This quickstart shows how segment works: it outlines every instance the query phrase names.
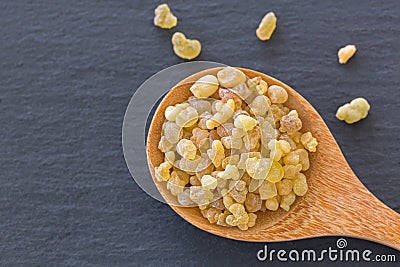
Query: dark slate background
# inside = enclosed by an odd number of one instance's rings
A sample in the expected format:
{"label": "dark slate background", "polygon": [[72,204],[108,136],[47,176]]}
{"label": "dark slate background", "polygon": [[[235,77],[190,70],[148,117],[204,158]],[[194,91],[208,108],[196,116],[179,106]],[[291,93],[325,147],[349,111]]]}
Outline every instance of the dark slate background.
{"label": "dark slate background", "polygon": [[[330,127],[354,171],[368,188],[387,205],[400,213],[399,100],[400,1],[317,1],[169,1],[170,6],[179,19],[178,26],[170,31],[152,26],[153,11],[158,2],[126,0],[70,1],[66,0],[8,1],[0,2],[0,203],[0,266],[53,266],[57,265],[104,266],[218,266],[222,264],[235,266],[259,264],[255,255],[264,244],[234,241],[211,235],[195,228],[176,215],[169,207],[150,198],[133,181],[124,162],[121,143],[121,129],[125,109],[136,88],[149,77],[164,68],[183,61],[173,54],[170,43],[171,34],[177,30],[202,41],[203,49],[199,60],[209,60],[262,71],[278,78],[295,88],[315,106]],[[367,119],[350,126],[334,118],[337,106],[358,96],[365,96],[373,106]],[[269,244],[271,249],[335,248],[336,236],[306,240]],[[262,16],[271,9],[278,15],[278,28],[269,42],[260,42],[254,32]],[[399,262],[400,256],[395,250],[371,242],[348,238],[349,248],[369,249],[377,253],[396,254]],[[336,54],[339,46],[355,43],[359,51],[345,67],[338,64]]]}

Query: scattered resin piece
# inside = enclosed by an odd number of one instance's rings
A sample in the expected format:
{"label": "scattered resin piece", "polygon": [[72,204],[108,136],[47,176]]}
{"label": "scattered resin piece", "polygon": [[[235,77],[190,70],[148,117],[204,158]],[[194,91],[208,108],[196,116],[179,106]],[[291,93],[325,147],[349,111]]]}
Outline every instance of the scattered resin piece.
{"label": "scattered resin piece", "polygon": [[273,12],[269,12],[263,17],[256,31],[256,34],[259,39],[263,41],[268,40],[269,40],[274,31],[276,27],[277,18]]}
{"label": "scattered resin piece", "polygon": [[340,64],[346,64],[351,57],[353,57],[357,50],[355,45],[348,45],[346,46],[341,48],[338,52],[338,59]]}
{"label": "scattered resin piece", "polygon": [[190,60],[195,58],[200,54],[201,50],[201,44],[198,40],[192,39],[187,39],[185,35],[183,33],[177,32],[172,36],[173,37],[171,41],[173,45],[173,49],[176,55],[184,59],[186,59]]}
{"label": "scattered resin piece", "polygon": [[362,119],[366,118],[370,109],[370,106],[366,99],[362,98],[357,98],[348,103],[338,108],[336,115],[336,117],[340,120],[344,121],[349,124],[351,124],[359,121]]}
{"label": "scattered resin piece", "polygon": [[170,29],[176,26],[177,24],[177,19],[172,13],[168,5],[167,4],[163,4],[158,6],[155,10],[154,25],[165,29]]}

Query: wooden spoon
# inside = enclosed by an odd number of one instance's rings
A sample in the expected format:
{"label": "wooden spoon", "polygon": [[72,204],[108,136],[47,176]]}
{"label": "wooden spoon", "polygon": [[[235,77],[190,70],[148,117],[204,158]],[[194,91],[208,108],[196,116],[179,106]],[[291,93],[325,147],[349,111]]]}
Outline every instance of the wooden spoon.
{"label": "wooden spoon", "polygon": [[287,106],[292,109],[296,109],[303,122],[302,132],[311,131],[312,135],[316,137],[319,143],[316,153],[310,153],[310,169],[305,173],[310,189],[304,197],[298,197],[288,213],[282,210],[276,211],[258,212],[257,224],[245,232],[233,227],[229,228],[210,223],[201,214],[197,207],[192,208],[175,206],[173,200],[164,185],[154,179],[154,167],[164,162],[164,155],[157,147],[160,139],[164,120],[164,112],[167,106],[186,101],[188,97],[192,95],[188,88],[199,78],[207,74],[215,75],[222,68],[214,68],[197,73],[180,82],[163,99],[155,113],[149,130],[147,142],[147,154],[150,171],[157,186],[161,193],[173,210],[190,223],[208,232],[221,236],[238,240],[262,242],[291,240],[322,236],[340,235],[365,239],[377,242],[400,250],[400,215],[378,200],[360,181],[352,171],[329,129],[313,106],[298,93],[287,85],[265,74],[248,69],[240,68],[249,78],[260,76],[270,85],[276,84],[286,89],[289,95]]}

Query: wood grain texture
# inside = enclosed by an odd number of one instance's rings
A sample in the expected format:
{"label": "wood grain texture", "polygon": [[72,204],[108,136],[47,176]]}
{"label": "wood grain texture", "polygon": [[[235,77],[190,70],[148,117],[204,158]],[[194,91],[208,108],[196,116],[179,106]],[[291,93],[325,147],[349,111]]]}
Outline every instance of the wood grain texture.
{"label": "wood grain texture", "polygon": [[200,213],[198,208],[186,208],[174,206],[174,198],[169,194],[164,185],[157,182],[154,178],[154,167],[159,165],[163,161],[164,155],[157,147],[161,134],[161,128],[164,121],[164,112],[166,107],[186,100],[191,94],[189,88],[198,78],[206,74],[215,74],[221,68],[217,68],[200,72],[189,77],[178,84],[168,93],[160,104],[154,116],[148,135],[147,151],[149,167],[158,188],[173,210],[190,223],[208,232],[225,237],[240,240],[261,242],[268,241],[281,241],[319,236],[340,235],[367,239],[400,249],[400,215],[385,205],[372,195],[353,173],[331,133],[321,117],[308,101],[287,85],[265,74],[247,69],[239,68],[249,77],[261,76],[270,85],[275,84],[284,87],[289,94],[288,107],[297,110],[303,122],[302,131],[311,131],[319,143],[317,152],[310,155],[310,169],[305,173],[309,184],[309,191],[304,197],[296,199],[289,212],[280,211],[276,212],[257,212],[258,216],[256,226],[246,231],[241,231],[236,228],[228,228],[209,223]]}

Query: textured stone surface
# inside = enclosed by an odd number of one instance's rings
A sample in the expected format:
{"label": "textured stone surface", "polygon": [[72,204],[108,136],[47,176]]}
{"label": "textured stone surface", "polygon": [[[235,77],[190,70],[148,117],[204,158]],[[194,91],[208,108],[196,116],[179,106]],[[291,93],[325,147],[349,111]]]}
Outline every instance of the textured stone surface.
{"label": "textured stone surface", "polygon": [[[152,26],[153,10],[158,2],[126,0],[100,1],[0,1],[0,148],[0,266],[80,265],[85,266],[122,266],[135,265],[192,266],[225,264],[237,267],[246,263],[257,264],[256,253],[264,245],[228,240],[200,231],[181,219],[168,206],[150,199],[133,181],[124,162],[121,144],[121,128],[125,109],[135,89],[150,76],[166,67],[181,62],[171,51],[170,36],[177,30],[202,41],[203,50],[199,60],[209,60],[259,70],[278,78],[295,88],[315,106],[330,127],[354,171],[368,188],[387,205],[400,213],[399,103],[400,1],[246,1],[168,1],[179,21],[177,28],[167,31]],[[365,96],[372,106],[369,118],[351,126],[338,121],[333,117],[337,107],[357,96]],[[271,9],[278,16],[278,28],[269,42],[260,42],[255,35],[255,30],[262,16]],[[335,248],[336,237],[269,244],[272,249]],[[338,64],[336,54],[339,46],[355,43],[360,51],[345,67]],[[398,253],[393,250],[371,242],[347,238],[350,248],[370,249],[377,253]]]}

